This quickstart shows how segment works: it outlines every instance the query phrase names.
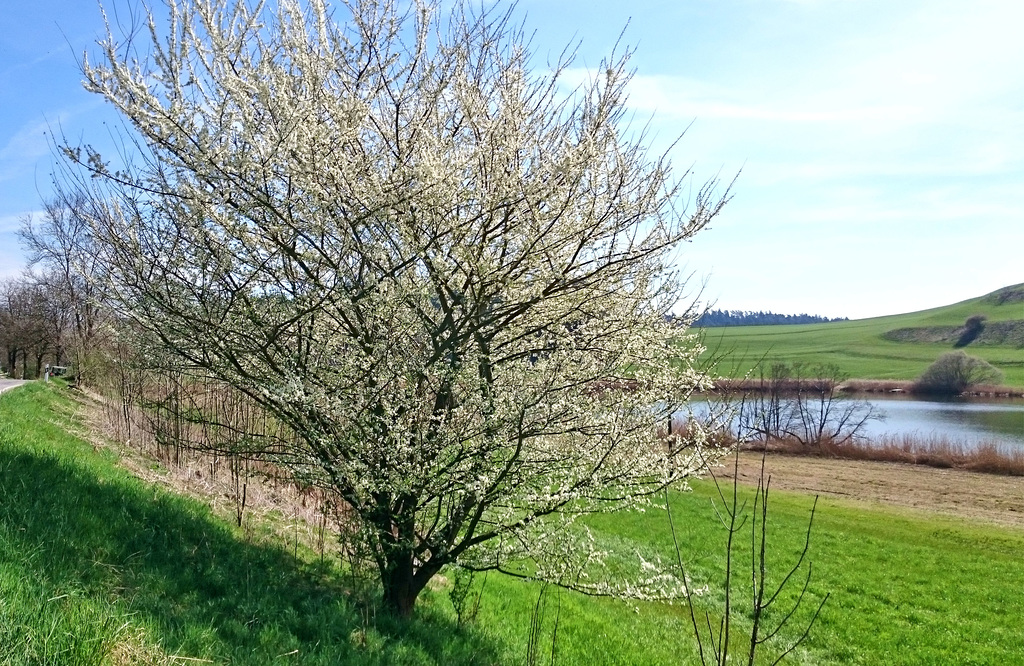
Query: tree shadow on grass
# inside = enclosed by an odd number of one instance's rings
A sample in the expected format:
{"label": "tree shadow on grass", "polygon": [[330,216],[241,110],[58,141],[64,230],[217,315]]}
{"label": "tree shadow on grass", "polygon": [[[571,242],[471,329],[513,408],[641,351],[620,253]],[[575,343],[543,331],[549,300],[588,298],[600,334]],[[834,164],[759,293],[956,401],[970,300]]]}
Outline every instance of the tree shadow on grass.
{"label": "tree shadow on grass", "polygon": [[496,648],[471,630],[462,629],[428,609],[411,621],[391,619],[351,602],[338,580],[317,573],[281,549],[241,541],[197,502],[177,497],[113,471],[108,474],[50,454],[30,454],[14,450],[0,433],[0,566],[19,572],[39,594],[53,598],[69,595],[85,599],[107,609],[119,609],[123,618],[164,654],[233,664],[291,663],[318,664],[492,664],[498,661]]}

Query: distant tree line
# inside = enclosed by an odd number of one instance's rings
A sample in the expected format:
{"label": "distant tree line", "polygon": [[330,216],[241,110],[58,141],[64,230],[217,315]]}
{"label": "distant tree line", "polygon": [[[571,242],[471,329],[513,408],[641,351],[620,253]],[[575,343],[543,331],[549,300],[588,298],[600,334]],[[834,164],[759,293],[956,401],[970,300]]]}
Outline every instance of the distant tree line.
{"label": "distant tree line", "polygon": [[102,203],[79,190],[68,190],[55,182],[54,195],[45,201],[42,215],[23,218],[18,234],[31,268],[20,276],[0,280],[0,375],[29,379],[41,377],[46,365],[71,365],[80,382],[99,356],[106,336],[110,333],[107,310],[101,302],[99,285],[104,273],[90,225],[103,211]]}
{"label": "distant tree line", "polygon": [[65,357],[61,332],[64,324],[59,306],[40,282],[29,277],[0,281],[0,357],[0,376],[33,378],[40,375],[44,362],[58,362]]}
{"label": "distant tree line", "polygon": [[698,318],[692,325],[700,328],[713,327],[789,324],[803,324],[824,323],[836,321],[848,321],[847,317],[831,318],[805,314],[789,315],[779,314],[767,311],[715,310],[710,310]]}

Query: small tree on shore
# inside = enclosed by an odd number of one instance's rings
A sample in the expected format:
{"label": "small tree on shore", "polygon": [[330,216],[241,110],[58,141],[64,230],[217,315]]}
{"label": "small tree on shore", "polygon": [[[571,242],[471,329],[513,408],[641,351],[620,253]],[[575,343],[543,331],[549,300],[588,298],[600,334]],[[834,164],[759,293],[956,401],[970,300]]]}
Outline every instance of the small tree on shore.
{"label": "small tree on shore", "polygon": [[[613,55],[575,92],[560,87],[572,53],[537,73],[528,42],[506,14],[460,2],[446,15],[421,2],[404,13],[397,2],[352,0],[338,23],[324,0],[259,4],[226,0],[187,0],[169,5],[170,23],[153,31],[152,56],[140,61],[109,34],[100,64],[85,63],[86,86],[116,106],[147,152],[126,169],[112,169],[88,147],[65,146],[66,157],[106,186],[109,209],[96,229],[118,314],[162,348],[182,372],[220,380],[258,403],[295,436],[266,443],[254,432],[249,455],[276,462],[307,484],[327,489],[346,505],[378,570],[386,606],[407,615],[427,581],[445,565],[507,570],[513,562],[533,561],[530,575],[564,584],[567,571],[589,557],[587,542],[568,529],[577,515],[632,506],[701,467],[699,432],[691,440],[658,438],[657,429],[704,379],[694,366],[698,346],[666,318],[680,296],[674,251],[717,215],[726,198],[699,187],[689,213],[680,197],[687,180],[674,176],[665,155],[650,155],[645,138],[624,124],[629,52]],[[614,592],[595,583],[591,592]]]}
{"label": "small tree on shore", "polygon": [[915,393],[938,395],[958,395],[972,386],[983,384],[997,383],[1002,381],[1002,372],[983,359],[971,356],[962,351],[956,351],[943,354],[936,361],[932,363],[916,381],[912,388]]}
{"label": "small tree on shore", "polygon": [[773,362],[760,374],[758,387],[742,400],[738,408],[738,436],[742,439],[762,440],[767,444],[773,441],[792,440],[804,447],[817,447],[825,443],[842,444],[859,437],[868,422],[878,418],[878,414],[868,402],[843,399],[838,387],[847,378],[835,364],[818,364]]}

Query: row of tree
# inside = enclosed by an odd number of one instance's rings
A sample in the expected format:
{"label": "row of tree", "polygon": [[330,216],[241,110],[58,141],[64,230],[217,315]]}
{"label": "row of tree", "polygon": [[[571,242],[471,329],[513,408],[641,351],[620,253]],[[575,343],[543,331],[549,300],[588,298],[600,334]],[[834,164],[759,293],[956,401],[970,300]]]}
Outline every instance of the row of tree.
{"label": "row of tree", "polygon": [[32,269],[19,277],[0,281],[0,370],[10,376],[25,378],[40,377],[46,365],[71,365],[80,376],[88,373],[104,331],[105,310],[100,295],[103,273],[90,221],[103,206],[82,189],[69,190],[57,183],[52,197],[44,203],[44,211],[39,218],[27,217],[22,221],[19,237]]}
{"label": "row of tree", "polygon": [[0,281],[0,351],[0,373],[17,378],[33,378],[39,375],[46,362],[60,363],[64,355],[65,328],[64,313],[59,302],[43,284],[32,276]]}
{"label": "row of tree", "polygon": [[806,314],[790,315],[779,314],[768,311],[715,310],[707,311],[694,321],[692,325],[699,328],[733,326],[767,325],[784,324],[803,324],[824,323],[838,321],[848,321],[847,317],[832,318]]}

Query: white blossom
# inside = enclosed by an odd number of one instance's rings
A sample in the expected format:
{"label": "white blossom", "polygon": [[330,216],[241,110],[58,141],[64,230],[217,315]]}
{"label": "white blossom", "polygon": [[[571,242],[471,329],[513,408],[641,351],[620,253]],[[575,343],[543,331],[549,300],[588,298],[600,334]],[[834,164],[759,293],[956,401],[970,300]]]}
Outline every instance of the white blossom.
{"label": "white blossom", "polygon": [[[170,23],[151,27],[152,55],[139,61],[110,34],[100,58],[85,62],[86,87],[115,105],[147,153],[119,176],[94,165],[120,215],[96,234],[105,241],[122,313],[156,338],[181,364],[244,392],[295,433],[294,443],[273,453],[278,461],[339,496],[362,523],[390,603],[404,608],[444,563],[509,570],[522,564],[532,577],[589,586],[596,592],[642,596],[682,585],[645,567],[647,581],[617,586],[590,578],[603,557],[572,523],[582,514],[641,506],[651,494],[698,471],[705,458],[700,432],[664,439],[657,432],[693,390],[708,385],[694,363],[700,346],[666,318],[682,287],[670,265],[680,244],[704,227],[725,202],[706,185],[687,203],[687,178],[674,176],[667,158],[649,153],[643,133],[630,128],[624,116],[629,52],[614,55],[599,68],[602,74],[567,96],[558,85],[572,52],[548,70],[537,69],[522,31],[505,15],[459,2],[449,14],[419,3],[405,14],[391,1],[354,0],[332,12],[324,0],[282,0],[272,6],[227,0],[179,0],[169,3]],[[68,148],[69,158],[88,169],[93,153]]]}

